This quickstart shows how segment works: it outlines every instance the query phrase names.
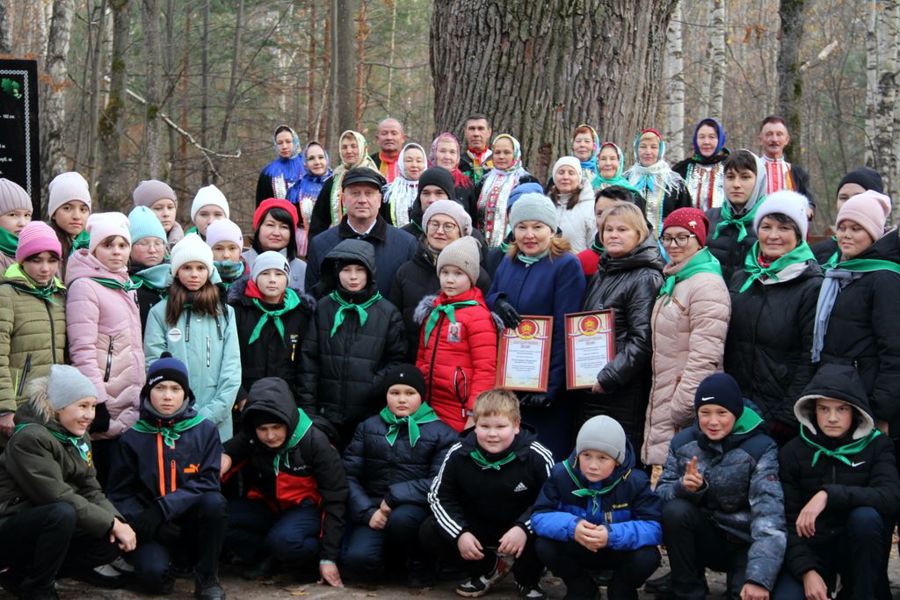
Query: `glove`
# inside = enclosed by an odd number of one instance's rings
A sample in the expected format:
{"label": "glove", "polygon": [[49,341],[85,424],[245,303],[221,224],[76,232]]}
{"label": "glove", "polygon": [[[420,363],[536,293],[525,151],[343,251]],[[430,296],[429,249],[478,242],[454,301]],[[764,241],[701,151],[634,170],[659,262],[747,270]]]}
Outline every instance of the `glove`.
{"label": "glove", "polygon": [[139,543],[145,543],[153,541],[160,526],[166,521],[161,507],[155,503],[143,511],[136,517],[130,523],[138,538]]}
{"label": "glove", "polygon": [[520,406],[530,408],[548,408],[552,403],[552,398],[544,393],[530,393],[520,396]]}
{"label": "glove", "polygon": [[110,414],[105,403],[97,403],[95,409],[95,417],[89,429],[89,433],[103,433],[109,431],[110,419]]}
{"label": "glove", "polygon": [[515,308],[503,297],[498,297],[495,301],[493,306],[494,312],[500,319],[507,328],[516,328],[522,320],[521,317]]}

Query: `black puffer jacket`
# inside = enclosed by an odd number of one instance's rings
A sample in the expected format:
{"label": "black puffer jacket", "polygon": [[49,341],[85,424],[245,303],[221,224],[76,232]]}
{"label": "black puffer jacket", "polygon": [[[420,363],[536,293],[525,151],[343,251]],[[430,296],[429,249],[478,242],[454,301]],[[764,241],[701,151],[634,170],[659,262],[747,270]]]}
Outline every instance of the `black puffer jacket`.
{"label": "black puffer jacket", "polygon": [[616,355],[598,374],[597,379],[607,393],[601,394],[586,394],[583,405],[585,419],[601,413],[611,416],[620,422],[634,445],[638,447],[643,441],[643,427],[651,382],[651,370],[650,357],[652,352],[651,313],[663,280],[662,270],[663,264],[657,245],[652,238],[648,238],[626,257],[612,258],[605,254],[601,257],[597,272],[590,281],[584,304],[584,311],[613,309],[616,339]]}
{"label": "black puffer jacket", "polygon": [[723,273],[723,277],[726,282],[730,282],[734,273],[743,269],[745,257],[757,240],[756,232],[749,224],[746,228],[747,236],[742,240],[738,242],[739,230],[733,226],[723,227],[719,232],[718,236],[714,238],[717,227],[721,220],[721,208],[714,208],[706,211],[706,215],[709,220],[709,226],[706,244],[715,258],[720,262]]}
{"label": "black puffer jacket", "polygon": [[[897,392],[900,388],[900,281],[900,275],[886,270],[867,272],[845,286],[836,299],[824,341],[821,357],[821,363],[853,364],[857,368],[868,396],[869,404],[876,419],[889,422],[891,438],[900,439],[900,404],[897,400]],[[897,231],[890,231],[857,257],[861,259],[880,259],[900,263],[900,242]]]}
{"label": "black puffer jacket", "polygon": [[[788,537],[785,565],[798,580],[807,571],[816,568],[821,575],[830,572],[821,564],[822,552],[816,548],[844,531],[849,511],[858,507],[872,507],[884,516],[886,523],[892,523],[900,500],[900,483],[896,466],[893,445],[887,436],[879,435],[857,452],[847,455],[848,463],[821,453],[816,460],[817,448],[797,436],[782,449],[779,456],[780,476],[783,488]],[[870,435],[874,425],[862,383],[853,367],[838,365],[822,365],[793,408],[809,440],[831,450],[853,443]],[[839,439],[827,438],[816,425],[815,404],[817,395],[849,402],[854,407],[855,413],[851,432]],[[796,523],[799,513],[812,496],[823,489],[827,494],[827,506],[816,520],[815,537],[803,539],[796,534]]]}
{"label": "black puffer jacket", "polygon": [[[388,368],[404,361],[407,349],[402,318],[398,310],[386,299],[380,299],[368,308],[366,324],[362,325],[355,311],[346,311],[343,323],[332,336],[331,332],[340,304],[329,295],[333,290],[351,304],[363,304],[377,292],[374,285],[375,269],[374,251],[371,244],[360,240],[343,240],[325,258],[322,265],[322,282],[325,295],[321,298],[302,344],[302,367],[299,404],[310,413],[323,416],[334,425],[351,426],[376,413],[384,404],[384,398],[376,398],[377,380]],[[369,284],[361,292],[351,293],[338,287],[339,264],[343,261],[363,263],[369,275]]]}
{"label": "black puffer jacket", "polygon": [[824,265],[839,249],[837,242],[834,236],[832,236],[813,245],[811,248],[816,258],[820,265]]}
{"label": "black puffer jacket", "polygon": [[817,299],[822,282],[821,270],[814,260],[810,260],[804,265],[798,265],[795,272],[788,274],[783,271],[777,282],[765,283],[757,280],[743,292],[739,291],[749,276],[743,268],[733,275],[730,286],[732,313],[725,345],[724,369],[736,379],[743,393],[757,405],[764,420],[768,423],[776,420],[796,430],[797,422],[793,414],[793,405],[815,372],[815,366],[811,364],[810,359]]}
{"label": "black puffer jacket", "polygon": [[356,523],[367,524],[383,499],[392,509],[401,504],[412,504],[428,507],[427,495],[433,480],[443,462],[447,449],[458,440],[458,433],[439,420],[419,425],[420,437],[414,446],[410,445],[408,427],[402,426],[393,446],[385,438],[389,426],[377,414],[362,422],[357,428],[350,444],[344,452],[344,465],[350,489],[349,508],[351,520]]}

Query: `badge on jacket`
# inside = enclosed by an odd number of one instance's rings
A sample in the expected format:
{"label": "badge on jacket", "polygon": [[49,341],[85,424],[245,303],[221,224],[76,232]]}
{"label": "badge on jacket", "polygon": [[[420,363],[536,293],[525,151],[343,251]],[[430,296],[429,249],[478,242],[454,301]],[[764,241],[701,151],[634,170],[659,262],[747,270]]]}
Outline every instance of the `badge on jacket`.
{"label": "badge on jacket", "polygon": [[171,328],[167,333],[167,337],[168,341],[176,343],[181,341],[182,337],[182,333],[180,329],[176,327],[177,328]]}
{"label": "badge on jacket", "polygon": [[447,341],[451,343],[457,343],[461,342],[461,335],[462,323],[452,323],[448,325]]}

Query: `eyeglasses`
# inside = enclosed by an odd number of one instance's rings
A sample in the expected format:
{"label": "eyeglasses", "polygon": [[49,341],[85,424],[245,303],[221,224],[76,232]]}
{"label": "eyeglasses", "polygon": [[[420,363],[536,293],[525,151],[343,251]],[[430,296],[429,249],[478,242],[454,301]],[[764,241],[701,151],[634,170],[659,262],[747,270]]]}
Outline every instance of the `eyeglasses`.
{"label": "eyeglasses", "polygon": [[428,224],[428,229],[432,232],[436,232],[441,230],[445,233],[449,234],[454,232],[458,230],[458,225],[454,223],[450,222],[444,223],[437,222],[432,220]]}
{"label": "eyeglasses", "polygon": [[687,244],[689,239],[698,237],[694,234],[682,234],[675,236],[669,236],[665,235],[661,236],[660,240],[664,246],[669,246],[673,244],[677,247],[681,247]]}
{"label": "eyeglasses", "polygon": [[132,245],[148,249],[163,249],[166,247],[166,243],[158,238],[152,237],[147,237],[137,241]]}

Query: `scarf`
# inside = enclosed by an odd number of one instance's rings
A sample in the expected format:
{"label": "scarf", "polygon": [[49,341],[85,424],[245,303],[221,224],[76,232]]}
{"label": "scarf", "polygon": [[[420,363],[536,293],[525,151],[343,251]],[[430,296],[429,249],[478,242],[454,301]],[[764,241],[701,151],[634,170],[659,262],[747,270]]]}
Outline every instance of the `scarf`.
{"label": "scarf", "polygon": [[513,146],[513,162],[508,168],[502,169],[495,166],[484,179],[481,193],[477,202],[478,213],[481,218],[479,228],[483,233],[489,249],[498,246],[505,237],[508,223],[507,205],[510,194],[526,171],[521,167],[521,149],[518,140],[507,134],[500,134],[495,138],[494,143],[500,139],[510,140]]}
{"label": "scarf", "polygon": [[328,296],[340,306],[335,315],[335,320],[330,333],[330,337],[333,337],[343,323],[348,312],[355,311],[358,316],[361,328],[365,326],[368,316],[366,310],[378,301],[382,299],[380,292],[376,292],[373,296],[361,304],[356,304],[348,302],[341,297],[336,289]]}
{"label": "scarf", "polygon": [[718,260],[712,255],[707,247],[704,247],[688,260],[684,267],[674,274],[667,276],[664,283],[659,292],[659,296],[672,296],[675,286],[680,282],[685,280],[698,273],[712,273],[722,276],[721,266]]}
{"label": "scarf", "polygon": [[477,306],[478,302],[474,300],[463,301],[436,305],[431,312],[425,324],[423,347],[427,347],[430,336],[434,328],[438,322],[442,314],[453,324],[456,324],[455,312],[457,308],[461,308],[469,306]]}
{"label": "scarf", "polygon": [[[333,175],[330,166],[329,155],[323,148],[326,164],[326,171],[321,175],[314,175],[308,171],[303,175],[298,183],[298,201],[299,215],[302,221],[302,227],[307,230],[311,224],[312,212],[325,181]],[[306,157],[310,146],[322,146],[316,142],[311,142],[306,145],[303,152],[303,156]]]}
{"label": "scarf", "polygon": [[8,257],[15,259],[18,243],[18,236],[0,227],[0,252],[1,252]]}
{"label": "scarf", "polygon": [[805,432],[805,427],[801,426],[800,431],[800,436],[805,443],[816,450],[810,466],[815,467],[819,458],[823,455],[841,462],[852,468],[853,465],[852,460],[846,457],[855,455],[867,447],[881,432],[877,429],[873,429],[867,436],[855,441],[833,449],[827,448],[810,439]]}
{"label": "scarf", "polygon": [[378,170],[390,184],[397,178],[400,164],[401,166],[402,160],[399,155],[393,160],[386,156],[383,152],[379,151],[378,155],[379,161]]}
{"label": "scarf", "polygon": [[472,167],[472,181],[475,186],[482,180],[486,168],[493,168],[492,155],[492,151],[488,148],[483,149],[480,153],[477,153],[467,147],[466,154],[470,160]]}
{"label": "scarf", "polygon": [[[262,313],[248,340],[248,344],[253,344],[259,337],[266,323],[271,319],[283,343],[284,343],[284,325],[282,319],[283,315],[295,309],[300,303],[299,295],[291,288],[286,288],[284,296],[283,307],[278,309],[268,309],[256,298],[252,298],[252,302]],[[251,284],[256,287],[254,282],[249,281],[247,286],[248,290]]]}
{"label": "scarf", "polygon": [[297,184],[305,174],[305,165],[302,157],[295,153],[289,158],[279,157],[264,168],[263,173],[272,179],[272,197],[286,199],[293,204],[297,205],[301,188]]}
{"label": "scarf", "polygon": [[90,240],[90,236],[86,229],[80,232],[74,239],[73,237],[72,244],[70,250],[70,255],[76,251],[85,248],[89,248]]}
{"label": "scarf", "polygon": [[804,263],[810,260],[816,260],[814,255],[808,244],[804,241],[795,248],[766,266],[761,265],[757,259],[759,252],[759,241],[756,241],[746,256],[744,263],[744,270],[749,276],[738,292],[742,293],[749,289],[753,282],[759,279],[765,280],[770,279],[778,281],[778,273],[791,264]]}
{"label": "scarf", "polygon": [[[428,157],[429,167],[441,166],[437,164],[437,151],[438,147],[441,142],[449,142],[455,145],[458,157],[460,154],[460,146],[458,138],[453,134],[449,132],[443,132],[434,139],[431,145]],[[471,189],[473,186],[472,180],[459,169],[459,159],[450,171],[456,188]]]}
{"label": "scarf", "polygon": [[168,289],[172,281],[170,264],[164,262],[158,265],[151,267],[147,267],[132,274],[130,279],[133,285],[159,293],[167,294]]}
{"label": "scarf", "polygon": [[389,204],[391,222],[395,227],[402,228],[410,222],[410,212],[418,195],[418,180],[409,179],[405,166],[406,153],[410,150],[419,150],[424,158],[426,154],[423,148],[417,144],[411,143],[405,145],[401,151],[398,159],[399,165],[397,177],[389,185],[384,195],[384,202]]}
{"label": "scarf", "polygon": [[[591,180],[595,190],[600,190],[612,186],[618,186],[623,187],[633,192],[640,192],[624,175],[624,154],[620,147],[611,142],[606,142],[601,146],[600,151],[606,147],[611,147],[616,151],[619,163],[615,174],[610,178],[606,178],[601,175],[598,167],[596,172],[596,176]],[[650,185],[653,185],[651,181]]]}
{"label": "scarf", "polygon": [[[92,462],[90,451],[91,449],[89,443],[81,436],[77,436],[56,431],[47,428],[51,435],[64,445],[72,445],[77,451],[82,460],[89,464],[93,463]],[[25,425],[16,428],[17,431]]]}
{"label": "scarf", "polygon": [[275,454],[273,461],[273,468],[275,476],[279,475],[282,463],[286,467],[290,468],[290,452],[301,440],[313,424],[312,420],[302,409],[298,408],[298,423],[284,448]]}
{"label": "scarf", "polygon": [[861,258],[863,259],[851,259],[838,263],[836,267],[827,270],[818,296],[814,326],[813,343],[811,351],[811,362],[815,363],[819,362],[832,311],[840,291],[849,283],[866,273],[883,270],[893,272],[900,275],[900,265],[887,260]]}
{"label": "scarf", "polygon": [[599,234],[594,237],[589,248],[594,252],[599,256],[602,256],[604,250],[603,246],[599,243]]}
{"label": "scarf", "polygon": [[66,289],[61,280],[56,275],[52,278],[50,283],[46,286],[41,287],[27,274],[19,263],[13,263],[6,271],[4,275],[15,288],[42,300],[48,302],[53,303],[53,295]]}
{"label": "scarf", "polygon": [[127,293],[134,291],[142,287],[142,281],[134,282],[130,279],[123,282],[113,278],[97,277],[90,277],[90,279],[104,287],[111,289],[123,291]]}
{"label": "scarf", "polygon": [[630,473],[630,469],[610,484],[599,489],[595,489],[584,487],[580,480],[576,475],[570,465],[567,459],[563,463],[565,470],[577,488],[570,493],[575,496],[581,498],[590,498],[592,507],[591,512],[595,515],[600,509],[600,496],[609,492],[617,486]]}
{"label": "scarf", "polygon": [[180,434],[199,425],[205,419],[200,415],[194,415],[193,417],[175,422],[168,426],[155,426],[143,418],[139,420],[132,426],[132,429],[140,433],[153,434],[160,435],[168,448],[174,448],[176,440],[180,439]]}
{"label": "scarf", "polygon": [[741,242],[748,236],[747,226],[752,226],[755,215],[759,207],[762,203],[763,198],[761,198],[743,215],[735,217],[730,202],[726,202],[721,206],[720,213],[720,221],[713,232],[712,239],[717,239],[723,230],[732,225],[738,232],[737,241]]}
{"label": "scarf", "polygon": [[234,282],[242,276],[245,270],[245,264],[243,260],[231,261],[230,259],[225,261],[214,261],[214,265],[223,281],[223,282],[230,283]]}
{"label": "scarf", "polygon": [[[586,160],[580,160],[581,166],[583,172],[584,180],[590,182],[595,191],[601,189],[599,185],[602,180],[599,173],[598,161],[598,157],[602,147],[600,138],[595,129],[591,126],[583,123],[576,128],[576,130],[586,128],[590,130],[593,144],[592,147],[591,156]],[[620,167],[622,163],[620,150]],[[572,153],[574,156],[574,147]]]}
{"label": "scarf", "polygon": [[495,461],[490,461],[481,453],[480,449],[477,448],[470,453],[470,456],[479,467],[483,470],[492,469],[500,472],[501,467],[517,459],[514,451],[509,452],[505,457]]}
{"label": "scarf", "polygon": [[528,267],[538,262],[549,255],[549,249],[535,256],[528,256],[520,252],[516,254],[516,259],[523,263]]}
{"label": "scarf", "polygon": [[367,143],[365,138],[361,133],[351,130],[347,130],[341,134],[339,141],[348,136],[353,137],[357,144],[359,158],[353,163],[345,163],[341,157],[341,164],[334,171],[329,201],[330,205],[330,222],[329,227],[339,224],[343,217],[343,208],[341,200],[342,192],[342,180],[347,171],[353,168],[366,167],[379,172],[378,167],[367,153]]}
{"label": "scarf", "polygon": [[415,446],[421,435],[420,429],[420,425],[439,420],[439,418],[428,404],[423,403],[413,414],[402,417],[398,417],[392,413],[386,405],[380,412],[379,416],[388,426],[385,437],[389,445],[393,446],[399,434],[400,429],[403,424],[407,425],[410,444],[411,448]]}

